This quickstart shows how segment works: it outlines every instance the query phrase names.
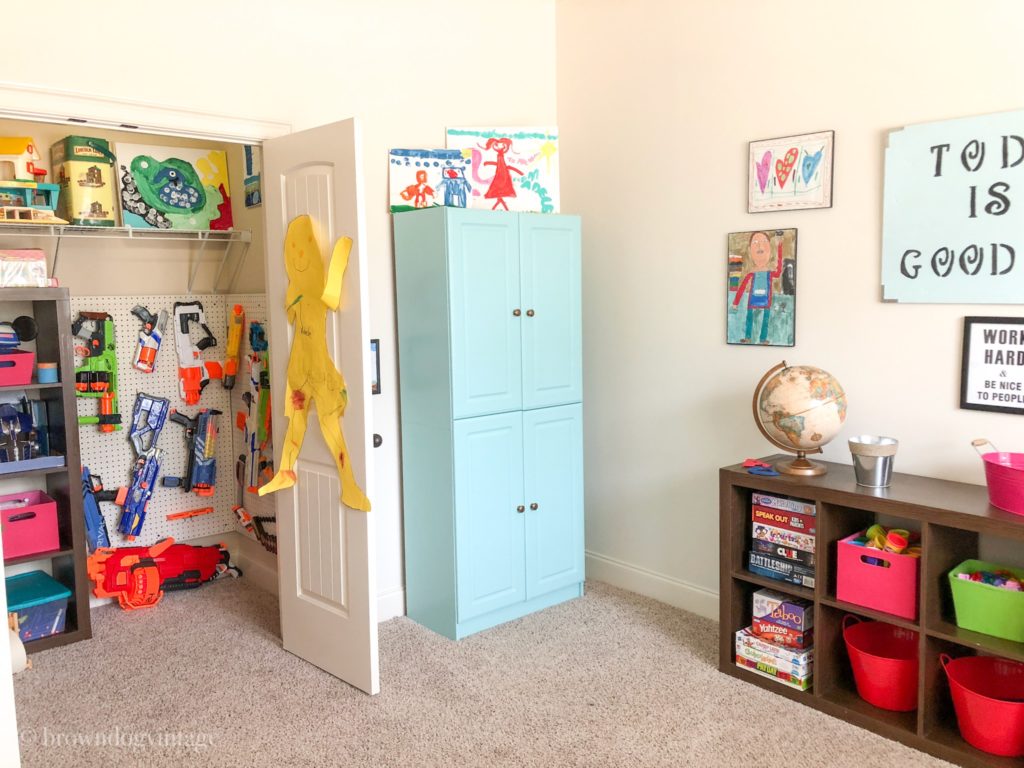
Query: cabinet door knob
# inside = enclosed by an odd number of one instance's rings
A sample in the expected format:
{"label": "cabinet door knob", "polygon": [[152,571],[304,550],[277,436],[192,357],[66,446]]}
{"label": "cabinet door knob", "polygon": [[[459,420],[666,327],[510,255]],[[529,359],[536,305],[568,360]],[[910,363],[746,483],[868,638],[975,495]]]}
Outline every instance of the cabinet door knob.
{"label": "cabinet door knob", "polygon": [[525,512],[525,506],[523,505],[519,505],[515,508],[518,513],[522,513]]}
{"label": "cabinet door knob", "polygon": [[518,317],[522,315],[521,310],[517,308],[513,310],[512,314],[514,315],[512,316]]}
{"label": "cabinet door knob", "polygon": [[535,315],[535,311],[532,309],[528,309],[526,313],[527,317],[532,317]]}
{"label": "cabinet door knob", "polygon": [[539,504],[535,502],[530,504],[530,509],[533,510],[537,510],[539,506]]}

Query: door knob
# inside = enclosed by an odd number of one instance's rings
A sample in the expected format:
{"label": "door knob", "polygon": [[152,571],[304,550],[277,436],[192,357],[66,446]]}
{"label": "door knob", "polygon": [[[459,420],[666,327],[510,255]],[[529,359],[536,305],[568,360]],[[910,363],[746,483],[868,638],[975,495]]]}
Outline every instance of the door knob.
{"label": "door knob", "polygon": [[515,508],[518,513],[522,513],[525,512],[525,506],[523,505],[519,505]]}
{"label": "door knob", "polygon": [[521,310],[517,308],[513,310],[512,315],[513,313],[513,316],[517,317],[521,316]]}
{"label": "door knob", "polygon": [[373,433],[373,447],[376,448],[381,446],[383,441],[381,434]]}
{"label": "door knob", "polygon": [[532,317],[536,314],[535,313],[533,309],[528,309],[526,313],[527,317]]}
{"label": "door knob", "polygon": [[539,504],[535,502],[530,504],[530,509],[533,510],[537,510],[539,506]]}

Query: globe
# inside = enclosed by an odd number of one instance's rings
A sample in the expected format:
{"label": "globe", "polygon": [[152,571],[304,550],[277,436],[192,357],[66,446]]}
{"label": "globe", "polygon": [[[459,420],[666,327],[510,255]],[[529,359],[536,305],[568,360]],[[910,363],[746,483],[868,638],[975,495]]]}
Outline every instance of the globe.
{"label": "globe", "polygon": [[800,475],[822,475],[827,471],[825,466],[807,459],[806,454],[821,453],[821,448],[838,435],[846,418],[847,398],[842,386],[831,374],[819,368],[806,365],[789,366],[784,362],[765,373],[757,386],[753,398],[753,410],[756,424],[764,436],[776,447],[797,454],[797,459],[778,463],[775,468],[782,473]]}

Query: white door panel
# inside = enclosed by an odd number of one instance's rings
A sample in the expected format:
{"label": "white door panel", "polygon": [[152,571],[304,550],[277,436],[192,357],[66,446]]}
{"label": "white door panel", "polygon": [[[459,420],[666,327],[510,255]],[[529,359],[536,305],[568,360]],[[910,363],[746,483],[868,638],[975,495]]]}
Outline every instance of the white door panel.
{"label": "white door panel", "polygon": [[[373,500],[372,431],[370,419],[368,297],[365,234],[358,125],[349,120],[269,140],[264,145],[268,301],[275,451],[279,459],[286,424],[283,411],[285,374],[293,329],[288,323],[285,310],[286,277],[283,258],[284,235],[291,220],[306,213],[312,217],[326,268],[335,240],[346,235],[354,241],[344,281],[344,290],[338,311],[327,315],[328,350],[347,381],[349,399],[342,425],[357,483]],[[308,429],[296,466],[297,484],[276,493],[279,545],[279,578],[283,647],[368,693],[379,692],[374,514],[353,510],[340,503],[340,485],[333,459],[313,414],[309,414]]]}

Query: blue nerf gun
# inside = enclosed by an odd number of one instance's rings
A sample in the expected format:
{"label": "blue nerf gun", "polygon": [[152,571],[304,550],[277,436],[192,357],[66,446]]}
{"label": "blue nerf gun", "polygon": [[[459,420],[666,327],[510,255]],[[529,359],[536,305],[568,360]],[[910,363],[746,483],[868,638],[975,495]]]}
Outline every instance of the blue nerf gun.
{"label": "blue nerf gun", "polygon": [[104,491],[101,478],[97,475],[92,475],[88,467],[82,465],[82,476],[83,501],[86,529],[86,540],[89,553],[95,552],[99,548],[110,547],[110,541],[105,521],[99,507],[99,501],[114,501],[117,495],[116,491]]}
{"label": "blue nerf gun", "polygon": [[169,400],[139,393],[134,407],[131,431],[129,436],[136,454],[130,486],[118,494],[117,501],[123,508],[118,530],[130,541],[139,534],[145,519],[146,507],[153,493],[159,471],[161,451],[155,446],[169,413]]}
{"label": "blue nerf gun", "polygon": [[184,492],[193,492],[200,496],[212,496],[215,490],[216,478],[216,454],[217,418],[222,412],[218,410],[202,408],[193,419],[177,411],[171,411],[170,420],[185,427],[185,436],[189,457],[185,477],[163,477],[162,484],[169,487],[181,487]]}

